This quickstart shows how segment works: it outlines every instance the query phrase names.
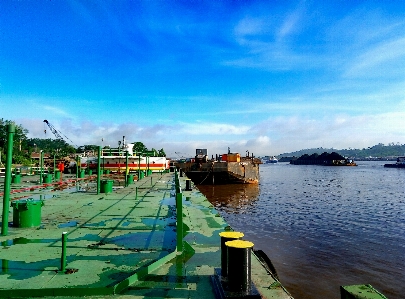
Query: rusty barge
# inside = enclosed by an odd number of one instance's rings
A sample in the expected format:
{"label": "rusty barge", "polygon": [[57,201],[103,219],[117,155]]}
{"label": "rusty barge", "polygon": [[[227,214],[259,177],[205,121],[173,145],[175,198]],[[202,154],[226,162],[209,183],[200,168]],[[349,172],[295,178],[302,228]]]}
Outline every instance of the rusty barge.
{"label": "rusty barge", "polygon": [[254,157],[253,154],[251,156],[241,157],[239,153],[232,153],[228,150],[228,154],[217,155],[210,159],[208,158],[207,149],[196,149],[196,155],[194,159],[189,159],[177,162],[176,167],[181,171],[197,185],[206,184],[244,184],[248,183],[255,184],[259,183],[259,164],[262,163],[260,159]]}

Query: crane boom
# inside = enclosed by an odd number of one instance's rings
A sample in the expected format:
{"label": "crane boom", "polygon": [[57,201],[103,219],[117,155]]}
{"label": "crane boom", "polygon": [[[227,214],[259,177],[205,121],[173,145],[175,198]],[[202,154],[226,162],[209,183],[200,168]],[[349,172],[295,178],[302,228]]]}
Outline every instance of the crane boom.
{"label": "crane boom", "polygon": [[[72,144],[76,146],[77,147],[79,147],[72,142],[74,141],[72,141],[65,135],[57,130],[56,129],[53,125],[46,120],[42,121],[45,122],[48,126],[52,132],[57,138],[58,139],[64,140],[67,139]],[[61,133],[64,137],[64,139],[61,135]]]}

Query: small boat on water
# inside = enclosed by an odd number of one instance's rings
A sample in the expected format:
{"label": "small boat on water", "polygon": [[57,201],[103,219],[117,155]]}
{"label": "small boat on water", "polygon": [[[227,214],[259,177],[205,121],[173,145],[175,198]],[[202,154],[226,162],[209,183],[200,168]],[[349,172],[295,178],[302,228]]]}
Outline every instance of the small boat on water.
{"label": "small boat on water", "polygon": [[401,156],[403,157],[398,157],[396,163],[394,164],[384,164],[384,167],[391,168],[405,168],[405,156]]}
{"label": "small boat on water", "polygon": [[268,164],[278,163],[278,159],[274,156],[273,156],[268,160],[265,162]]}

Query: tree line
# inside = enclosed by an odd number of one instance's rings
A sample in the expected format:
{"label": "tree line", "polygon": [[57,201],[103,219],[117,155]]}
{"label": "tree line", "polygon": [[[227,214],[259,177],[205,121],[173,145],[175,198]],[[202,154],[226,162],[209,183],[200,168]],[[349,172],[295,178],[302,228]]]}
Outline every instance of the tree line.
{"label": "tree line", "polygon": [[[95,145],[84,145],[77,148],[74,147],[62,139],[54,139],[48,138],[44,139],[38,138],[28,138],[27,135],[29,131],[21,125],[18,125],[13,121],[0,118],[0,164],[5,163],[7,150],[7,129],[9,124],[15,124],[15,133],[13,139],[13,156],[12,163],[17,164],[29,165],[35,162],[31,159],[32,153],[42,150],[49,155],[58,159],[60,159],[67,156],[90,151],[97,152],[99,146]],[[147,154],[151,156],[166,156],[164,149],[157,150],[153,148],[150,150],[141,142],[134,142],[134,152],[143,154]],[[109,148],[108,146],[103,148]]]}

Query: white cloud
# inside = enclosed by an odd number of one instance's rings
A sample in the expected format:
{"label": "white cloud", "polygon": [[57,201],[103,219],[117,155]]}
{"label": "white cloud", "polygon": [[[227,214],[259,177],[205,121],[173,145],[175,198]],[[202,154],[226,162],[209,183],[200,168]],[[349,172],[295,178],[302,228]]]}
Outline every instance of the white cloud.
{"label": "white cloud", "polygon": [[184,133],[192,135],[241,135],[246,134],[249,130],[251,126],[239,125],[235,125],[223,123],[198,122],[197,122],[195,123],[189,123],[187,124],[183,123],[180,134]]}
{"label": "white cloud", "polygon": [[[240,126],[223,123],[182,123],[178,125],[168,125],[157,124],[150,126],[139,126],[133,123],[116,124],[111,122],[97,123],[90,121],[78,123],[68,119],[53,124],[57,129],[78,145],[90,144],[118,146],[118,142],[125,135],[128,142],[142,141],[148,148],[164,148],[167,154],[172,157],[176,157],[175,151],[189,157],[194,156],[196,148],[208,148],[210,155],[226,153],[229,146],[232,152],[238,152],[243,155],[247,150],[256,155],[275,155],[305,148],[330,147],[339,149],[351,147],[360,148],[371,146],[381,142],[387,144],[391,142],[405,142],[405,112],[399,110],[394,112],[354,115],[342,113],[317,118],[296,116],[283,116],[273,117],[264,121],[252,123],[252,126]],[[43,131],[44,123],[39,119],[20,119],[16,121],[30,130],[29,137],[48,138],[53,137],[50,133],[45,137]],[[398,102],[399,108],[405,102]]]}

